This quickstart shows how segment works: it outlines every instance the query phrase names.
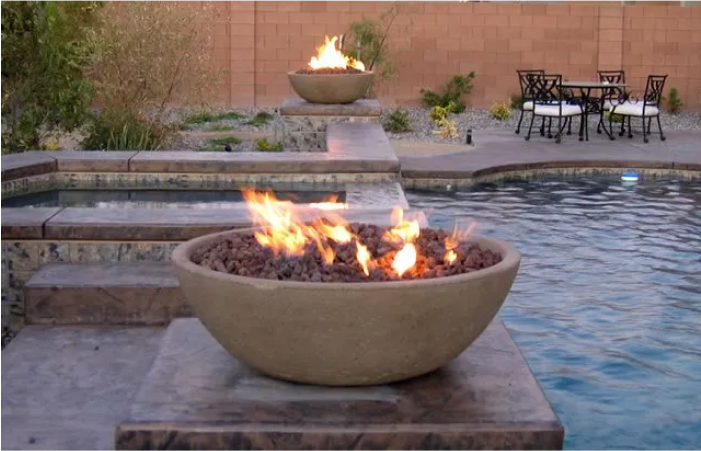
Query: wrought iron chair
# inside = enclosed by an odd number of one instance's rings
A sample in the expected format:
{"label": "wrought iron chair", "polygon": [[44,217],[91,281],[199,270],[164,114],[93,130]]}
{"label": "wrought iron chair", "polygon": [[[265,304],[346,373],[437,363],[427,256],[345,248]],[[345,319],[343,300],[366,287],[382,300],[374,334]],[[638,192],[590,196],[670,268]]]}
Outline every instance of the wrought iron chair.
{"label": "wrought iron chair", "polygon": [[[627,99],[629,93],[624,89],[626,88],[615,87],[602,90],[602,97],[603,103],[601,113],[605,111],[609,111],[613,105],[621,102],[621,99]],[[599,81],[603,83],[613,83],[611,84],[625,83],[625,70],[602,70],[598,71]],[[623,136],[625,132],[625,122],[621,120],[621,129],[618,136]],[[601,128],[603,120],[600,120],[597,126],[597,133],[602,133]]]}
{"label": "wrought iron chair", "polygon": [[631,117],[637,117],[641,118],[644,142],[648,144],[651,131],[651,127],[652,117],[656,118],[661,141],[667,140],[662,129],[659,117],[662,95],[667,75],[649,75],[647,79],[645,91],[644,95],[642,99],[634,99],[631,95],[626,94],[620,103],[611,106],[609,110],[609,130],[612,130],[612,118],[613,114],[621,116],[628,121],[628,137],[632,139]]}
{"label": "wrought iron chair", "polygon": [[[527,136],[525,138],[526,141],[530,140],[534,119],[538,116],[552,120],[557,119],[557,132],[555,136],[557,144],[561,142],[562,132],[569,122],[571,127],[571,119],[576,116],[582,116],[584,112],[582,105],[575,103],[570,91],[562,88],[562,76],[559,74],[532,74],[528,76],[534,88],[533,109],[531,120]],[[580,120],[580,129],[579,134],[580,140],[583,136],[584,130],[584,120]]]}
{"label": "wrought iron chair", "polygon": [[[520,129],[524,115],[527,112],[532,113],[533,109],[533,98],[535,94],[532,82],[529,75],[533,74],[537,75],[541,75],[545,73],[545,71],[541,69],[533,69],[529,70],[517,70],[521,93],[521,98],[522,100],[520,108],[520,116],[515,134],[520,134]],[[544,134],[544,118],[541,127],[541,134]]]}

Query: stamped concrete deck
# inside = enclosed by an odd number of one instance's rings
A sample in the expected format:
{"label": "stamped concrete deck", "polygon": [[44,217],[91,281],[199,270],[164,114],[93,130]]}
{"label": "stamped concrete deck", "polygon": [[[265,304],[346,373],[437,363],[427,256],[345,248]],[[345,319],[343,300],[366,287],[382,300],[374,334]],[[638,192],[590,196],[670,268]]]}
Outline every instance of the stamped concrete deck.
{"label": "stamped concrete deck", "polygon": [[[419,157],[400,157],[403,179],[468,179],[501,172],[534,169],[587,167],[616,168],[645,168],[701,171],[701,133],[683,132],[670,133],[665,143],[654,135],[646,145],[640,136],[629,139],[625,137],[610,141],[602,135],[590,134],[590,141],[579,142],[576,135],[564,136],[561,144],[539,136],[532,137],[531,141],[526,142],[521,135],[516,135],[510,131],[481,131],[474,135],[475,145],[465,151],[439,155],[430,155]],[[426,147],[430,149],[431,144],[427,142]]]}
{"label": "stamped concrete deck", "polygon": [[178,319],[171,323],[162,342],[158,356],[134,400],[131,410],[117,429],[116,442],[117,449],[561,449],[565,432],[517,347],[500,321],[494,321],[468,350],[441,369],[421,377],[394,384],[366,387],[326,387],[295,384],[272,379],[255,372],[235,359],[216,342],[197,319]]}

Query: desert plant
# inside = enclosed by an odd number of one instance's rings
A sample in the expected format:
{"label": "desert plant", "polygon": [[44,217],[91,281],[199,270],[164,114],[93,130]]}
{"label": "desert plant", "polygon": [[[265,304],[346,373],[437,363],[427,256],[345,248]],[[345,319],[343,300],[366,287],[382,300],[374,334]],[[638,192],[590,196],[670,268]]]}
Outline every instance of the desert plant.
{"label": "desert plant", "polygon": [[506,104],[507,103],[496,103],[491,107],[490,112],[491,116],[496,120],[501,121],[505,121],[509,119],[510,115],[510,111]]}
{"label": "desert plant", "polygon": [[427,88],[421,89],[422,99],[423,103],[429,107],[441,106],[445,107],[452,103],[455,105],[453,113],[462,113],[466,108],[464,103],[462,97],[469,94],[473,88],[473,81],[476,76],[475,72],[473,71],[466,75],[457,75],[450,79],[448,83],[443,88],[441,93],[437,93]]}
{"label": "desert plant", "polygon": [[172,131],[170,126],[151,122],[128,112],[112,112],[96,115],[89,124],[86,135],[81,144],[84,149],[89,150],[158,150],[164,145]]}
{"label": "desert plant", "polygon": [[523,95],[521,94],[512,94],[510,98],[510,105],[511,109],[514,109],[519,110],[523,107],[524,101]]}
{"label": "desert plant", "polygon": [[101,8],[102,2],[44,2],[14,1],[2,3],[2,153],[9,153],[40,148],[44,137],[62,130],[71,131],[84,123],[92,94],[91,83],[84,77],[83,70],[92,52],[86,35],[94,24],[96,13]]}
{"label": "desert plant", "polygon": [[213,132],[217,132],[228,131],[233,130],[233,127],[223,124],[212,124],[208,126],[207,125],[206,131]]}
{"label": "desert plant", "polygon": [[668,111],[672,114],[678,114],[681,110],[684,105],[679,95],[677,88],[672,87],[669,92],[669,96],[667,99]]}
{"label": "desert plant", "polygon": [[159,131],[152,137],[167,140],[175,128],[165,126],[164,111],[175,102],[186,104],[195,101],[199,102],[217,78],[218,72],[210,51],[213,39],[214,15],[213,6],[208,3],[179,4],[172,2],[113,2],[100,13],[100,26],[89,36],[95,51],[88,72],[96,86],[97,100],[100,110],[94,121],[100,121],[99,115],[107,115],[110,119],[103,122],[115,127],[113,133],[120,133],[126,124],[119,124],[116,120],[122,119],[127,121],[148,124],[147,129]]}
{"label": "desert plant", "polygon": [[411,131],[409,116],[407,111],[402,109],[395,109],[383,122],[383,126],[384,130],[393,133],[405,133]]}
{"label": "desert plant", "polygon": [[452,102],[445,106],[435,106],[430,110],[429,115],[430,119],[435,123],[439,123],[438,122],[448,118],[449,114],[455,111],[456,105]]}
{"label": "desert plant", "polygon": [[455,121],[449,118],[450,113],[455,109],[455,104],[451,102],[446,106],[434,106],[429,113],[431,119],[438,127],[438,129],[433,131],[433,134],[443,139],[454,138],[458,138],[457,127]]}
{"label": "desert plant", "polygon": [[605,120],[609,120],[614,123],[619,123],[623,121],[623,116],[618,114],[610,114],[612,113],[608,111],[604,113],[604,116]]}
{"label": "desert plant", "polygon": [[245,125],[260,126],[267,124],[267,123],[274,118],[271,114],[264,111],[259,112],[250,119],[244,123]]}
{"label": "desert plant", "polygon": [[237,112],[233,111],[221,113],[214,113],[206,111],[199,111],[189,115],[185,118],[184,122],[188,124],[197,124],[209,122],[215,122],[225,120],[238,120],[243,118],[244,116]]}
{"label": "desert plant", "polygon": [[261,151],[270,152],[279,152],[283,151],[283,147],[282,143],[278,142],[274,143],[270,143],[266,138],[260,138],[255,141],[256,146],[257,150]]}
{"label": "desert plant", "polygon": [[369,91],[368,96],[372,96],[377,84],[392,78],[395,72],[395,66],[391,60],[388,42],[389,33],[400,11],[399,7],[395,4],[381,14],[379,20],[374,20],[364,16],[359,20],[351,23],[348,30],[342,37],[340,48],[344,53],[362,62],[367,70],[376,72],[376,77]]}

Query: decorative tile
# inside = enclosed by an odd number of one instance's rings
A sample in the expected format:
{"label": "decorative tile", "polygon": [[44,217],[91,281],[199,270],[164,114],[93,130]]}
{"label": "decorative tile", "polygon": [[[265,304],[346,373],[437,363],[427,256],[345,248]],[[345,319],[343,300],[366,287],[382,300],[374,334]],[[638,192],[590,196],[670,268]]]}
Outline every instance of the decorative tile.
{"label": "decorative tile", "polygon": [[64,262],[70,262],[70,246],[68,242],[40,242],[38,245],[38,262],[40,266],[47,263]]}
{"label": "decorative tile", "polygon": [[27,241],[19,241],[15,242],[2,242],[3,254],[5,256],[7,271],[30,271],[36,269],[38,266],[38,244]]}
{"label": "decorative tile", "polygon": [[117,261],[119,256],[121,243],[116,243],[71,242],[69,245],[69,249],[70,261],[75,263],[84,262],[94,262]]}

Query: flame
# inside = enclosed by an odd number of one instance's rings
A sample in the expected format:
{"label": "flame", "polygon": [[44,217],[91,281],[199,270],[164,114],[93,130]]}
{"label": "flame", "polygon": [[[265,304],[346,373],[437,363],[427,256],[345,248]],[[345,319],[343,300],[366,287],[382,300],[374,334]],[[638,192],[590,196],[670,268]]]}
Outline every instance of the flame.
{"label": "flame", "polygon": [[417,252],[414,243],[407,243],[395,256],[392,267],[400,277],[408,270],[414,266],[417,258]]}
{"label": "flame", "polygon": [[356,241],[357,252],[356,255],[357,260],[366,276],[369,276],[369,272],[368,265],[371,261],[371,255],[366,246],[358,241]]}
{"label": "flame", "polygon": [[[360,237],[354,234],[345,219],[333,212],[325,212],[323,218],[317,218],[306,224],[297,214],[302,211],[291,202],[278,200],[272,193],[262,193],[251,190],[244,190],[243,194],[251,213],[252,220],[259,228],[254,235],[259,244],[270,249],[277,255],[302,256],[305,251],[316,247],[324,263],[328,265],[333,264],[336,258],[334,246],[338,244],[355,245],[357,263],[364,274],[369,277],[371,269],[379,268],[395,277],[401,277],[410,271],[416,271],[416,264],[418,257],[416,242],[420,235],[419,221],[407,220],[401,208],[395,208],[392,213],[392,226],[382,235],[382,240],[393,244],[394,249],[402,248],[398,252],[390,251],[374,259],[366,244],[362,243]],[[470,234],[475,224],[471,224],[465,231],[456,227],[451,235],[445,238],[446,253],[443,260],[449,265],[458,259],[456,250],[463,238]]]}
{"label": "flame", "polygon": [[444,261],[449,264],[451,264],[457,259],[457,255],[454,249],[456,249],[460,243],[462,241],[466,240],[471,233],[474,228],[475,224],[474,222],[469,225],[467,229],[463,230],[458,227],[457,222],[455,225],[451,236],[447,237],[445,240],[446,253],[444,257]]}
{"label": "flame", "polygon": [[347,69],[349,66],[365,72],[365,67],[363,63],[351,57],[344,55],[341,51],[336,48],[336,43],[339,38],[335,36],[330,39],[327,35],[325,38],[325,44],[317,48],[317,56],[312,57],[308,65],[313,69],[332,68]]}

